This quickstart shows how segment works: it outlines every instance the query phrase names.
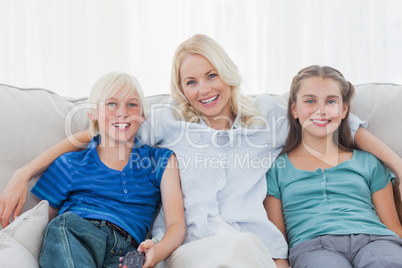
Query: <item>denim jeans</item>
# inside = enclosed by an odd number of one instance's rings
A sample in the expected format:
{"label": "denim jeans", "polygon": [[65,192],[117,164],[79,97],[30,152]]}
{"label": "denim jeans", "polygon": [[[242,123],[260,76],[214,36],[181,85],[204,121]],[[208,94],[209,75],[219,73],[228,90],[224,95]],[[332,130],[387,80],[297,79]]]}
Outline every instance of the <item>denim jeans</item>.
{"label": "denim jeans", "polygon": [[120,257],[125,255],[127,252],[137,250],[130,242],[131,236],[125,237],[113,229],[106,225],[106,221],[87,220],[71,212],[66,212],[52,220],[48,225],[46,230],[42,249],[39,261],[42,268],[50,267],[67,267],[71,268],[80,267],[95,267],[99,268],[104,267],[118,267]]}

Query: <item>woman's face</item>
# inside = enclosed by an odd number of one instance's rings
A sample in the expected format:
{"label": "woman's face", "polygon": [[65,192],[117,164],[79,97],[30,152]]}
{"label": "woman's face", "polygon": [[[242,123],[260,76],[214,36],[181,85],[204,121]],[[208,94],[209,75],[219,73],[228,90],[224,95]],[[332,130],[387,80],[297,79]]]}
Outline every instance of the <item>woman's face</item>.
{"label": "woman's face", "polygon": [[181,83],[185,95],[193,107],[200,112],[204,119],[211,120],[219,120],[226,119],[230,121],[234,118],[229,105],[229,101],[231,93],[231,88],[221,80],[217,71],[206,58],[198,54],[193,54],[187,56],[183,61],[180,67],[180,75]]}

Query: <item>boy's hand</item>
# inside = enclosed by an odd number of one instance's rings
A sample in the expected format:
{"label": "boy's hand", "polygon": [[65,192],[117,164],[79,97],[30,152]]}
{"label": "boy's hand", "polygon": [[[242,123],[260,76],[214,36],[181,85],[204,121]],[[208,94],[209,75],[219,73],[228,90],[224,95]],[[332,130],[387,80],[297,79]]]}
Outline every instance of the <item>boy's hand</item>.
{"label": "boy's hand", "polygon": [[157,259],[157,249],[152,241],[153,240],[147,239],[140,244],[138,248],[138,252],[144,252],[145,254],[145,261],[143,267],[144,268],[153,267],[159,262]]}
{"label": "boy's hand", "polygon": [[20,214],[24,204],[25,204],[26,198],[28,191],[28,185],[27,180],[23,180],[23,175],[18,169],[13,175],[6,187],[3,191],[0,196],[0,212],[1,224],[4,229],[9,223],[9,219],[12,214],[14,221]]}
{"label": "boy's hand", "polygon": [[[153,267],[161,261],[158,261],[156,257],[157,255],[155,247],[155,244],[149,239],[147,239],[140,244],[137,250],[139,252],[144,252],[145,254],[145,261],[143,265],[143,268]],[[122,268],[122,264],[120,262],[119,267]],[[119,260],[121,262],[123,258],[122,256]]]}

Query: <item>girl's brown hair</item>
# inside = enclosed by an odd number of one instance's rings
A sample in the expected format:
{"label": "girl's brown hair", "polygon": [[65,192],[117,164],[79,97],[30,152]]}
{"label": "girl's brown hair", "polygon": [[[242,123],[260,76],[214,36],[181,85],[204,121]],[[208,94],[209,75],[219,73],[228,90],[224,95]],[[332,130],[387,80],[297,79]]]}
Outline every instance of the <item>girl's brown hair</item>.
{"label": "girl's brown hair", "polygon": [[289,123],[289,133],[284,147],[281,154],[287,153],[295,149],[302,141],[302,127],[298,119],[295,119],[292,115],[292,106],[297,102],[297,95],[301,87],[302,82],[307,78],[316,77],[320,77],[324,79],[332,79],[338,84],[341,91],[343,104],[347,106],[348,108],[345,118],[341,122],[340,126],[334,134],[334,141],[339,147],[345,150],[351,150],[357,148],[353,141],[350,128],[348,123],[350,103],[355,91],[354,86],[344,78],[343,74],[334,68],[326,66],[313,65],[300,70],[298,73],[292,80],[288,102],[287,116]]}

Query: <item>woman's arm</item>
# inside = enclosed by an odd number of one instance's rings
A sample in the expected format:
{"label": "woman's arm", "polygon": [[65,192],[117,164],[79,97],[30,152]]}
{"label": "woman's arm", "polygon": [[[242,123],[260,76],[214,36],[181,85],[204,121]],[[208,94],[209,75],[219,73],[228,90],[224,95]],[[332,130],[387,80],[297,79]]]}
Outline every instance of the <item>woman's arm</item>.
{"label": "woman's arm", "polygon": [[389,229],[396,233],[400,237],[402,238],[402,228],[401,223],[399,220],[394,202],[392,187],[391,181],[386,187],[380,190],[375,192],[372,196],[373,203],[375,207],[376,212],[382,223],[386,225],[388,229]]}
{"label": "woman's arm", "polygon": [[[287,242],[286,228],[282,209],[282,205],[281,200],[278,199],[273,196],[269,195],[268,194],[264,201],[264,206],[267,213],[268,219],[281,231]],[[275,264],[279,267],[289,267],[289,263],[287,259],[274,259]]]}
{"label": "woman's arm", "polygon": [[378,158],[396,175],[395,182],[393,189],[394,193],[394,201],[397,209],[397,213],[400,220],[402,223],[402,202],[401,198],[402,194],[402,185],[400,181],[402,177],[402,158],[398,155],[387,145],[372,134],[367,130],[361,127],[357,131],[355,135],[355,142],[359,148],[363,150],[373,154]]}
{"label": "woman's arm", "polygon": [[22,208],[25,203],[28,190],[28,183],[30,179],[37,176],[45,171],[55,159],[64,153],[72,151],[76,151],[82,149],[91,140],[89,132],[88,130],[74,134],[54,145],[41,154],[29,163],[21,168],[16,170],[6,187],[0,196],[0,206],[1,226],[6,227],[9,223],[9,218],[13,213],[13,219],[15,219],[20,215]]}
{"label": "woman's arm", "polygon": [[402,158],[398,155],[387,145],[367,130],[361,127],[357,131],[355,135],[355,143],[360,149],[370,153],[374,155],[378,158],[400,178],[402,178]]}
{"label": "woman's arm", "polygon": [[160,242],[155,245],[149,240],[142,243],[139,247],[141,251],[145,251],[146,255],[146,260],[143,267],[152,267],[170,255],[175,249],[181,245],[185,238],[186,234],[186,225],[184,213],[184,209],[182,196],[178,166],[176,156],[172,154],[162,177],[161,186],[161,192],[163,208],[165,219],[166,232]]}

